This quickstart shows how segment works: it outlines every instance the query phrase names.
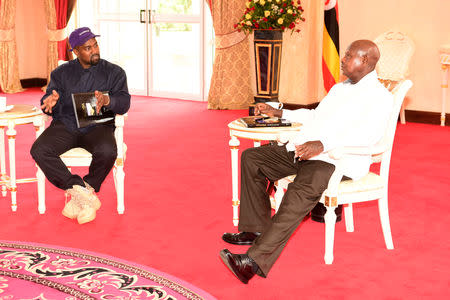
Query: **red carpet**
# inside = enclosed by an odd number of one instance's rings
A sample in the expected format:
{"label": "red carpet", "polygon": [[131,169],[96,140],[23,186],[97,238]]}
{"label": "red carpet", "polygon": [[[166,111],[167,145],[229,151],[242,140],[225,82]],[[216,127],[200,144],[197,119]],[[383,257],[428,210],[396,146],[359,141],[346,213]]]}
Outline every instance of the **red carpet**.
{"label": "red carpet", "polygon": [[[441,299],[449,297],[450,243],[446,232],[450,222],[446,215],[450,208],[450,167],[448,156],[450,152],[450,127],[409,123],[398,127],[393,153],[389,191],[391,224],[395,250],[389,251],[385,248],[375,202],[354,205],[355,233],[346,233],[343,222],[336,225],[334,263],[330,266],[323,263],[324,241],[324,225],[307,220],[300,226],[266,279],[257,277],[244,286],[225,267],[219,258],[219,251],[227,246],[232,252],[244,252],[247,247],[226,245],[220,237],[223,232],[237,230],[232,226],[230,156],[226,123],[245,114],[245,111],[207,111],[205,103],[137,97],[133,97],[125,132],[128,151],[125,167],[125,215],[118,215],[115,210],[116,200],[113,188],[112,175],[108,177],[99,194],[103,204],[94,222],[82,226],[61,216],[64,199],[64,193],[47,184],[47,213],[39,216],[37,209],[37,191],[35,183],[21,184],[18,188],[18,211],[14,213],[10,211],[10,195],[0,198],[0,239],[49,244],[93,251],[151,267],[184,280],[220,299]],[[17,130],[17,178],[33,176],[36,170],[28,152],[35,135],[33,126],[19,126]],[[38,89],[8,96],[8,104],[23,103],[37,104],[42,94]],[[242,141],[241,149],[251,145],[250,141]]]}

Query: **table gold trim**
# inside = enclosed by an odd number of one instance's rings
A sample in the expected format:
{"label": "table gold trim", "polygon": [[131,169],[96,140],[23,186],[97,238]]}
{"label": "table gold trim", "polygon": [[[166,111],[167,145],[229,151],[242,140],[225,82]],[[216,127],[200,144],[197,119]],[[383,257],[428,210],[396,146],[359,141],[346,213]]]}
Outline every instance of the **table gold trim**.
{"label": "table gold trim", "polygon": [[[260,128],[269,129],[274,129],[273,131],[264,130],[251,128],[244,127],[240,128],[229,128],[231,132],[232,131],[236,131],[250,133],[254,133],[271,134],[280,133],[278,131],[281,131],[288,132],[295,131],[299,131],[298,129],[303,125],[300,123],[293,123],[292,122],[293,126],[275,127],[262,127]],[[278,129],[276,133],[275,129]]]}

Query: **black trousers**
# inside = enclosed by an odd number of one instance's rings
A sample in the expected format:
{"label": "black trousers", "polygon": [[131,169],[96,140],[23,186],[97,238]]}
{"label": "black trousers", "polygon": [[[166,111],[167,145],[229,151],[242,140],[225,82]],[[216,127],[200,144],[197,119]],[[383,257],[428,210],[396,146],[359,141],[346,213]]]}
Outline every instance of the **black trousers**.
{"label": "black trousers", "polygon": [[[327,186],[330,178],[335,169],[334,165],[322,161],[310,160],[294,162],[294,152],[288,152],[284,146],[268,145],[260,147],[251,148],[244,151],[241,158],[241,182],[239,231],[260,232],[262,233],[248,250],[247,253],[260,267],[259,275],[265,277],[273,265],[292,234],[306,215],[315,207]],[[293,183],[290,183],[276,215],[272,219],[270,200],[267,191],[268,180],[274,181],[293,174],[297,175]]]}
{"label": "black trousers", "polygon": [[[93,187],[97,193],[100,189],[101,185],[113,166],[117,155],[117,148],[114,133],[114,127],[109,125],[98,125],[87,133],[72,132],[66,129],[65,125],[59,121],[53,121],[50,125],[39,137],[32,146],[30,153],[49,181],[57,187],[64,190],[71,188],[75,185],[85,186],[83,180]],[[82,178],[78,175],[71,173],[60,158],[59,156],[70,149],[76,147],[80,147],[85,149],[92,154],[92,161],[87,175]]]}

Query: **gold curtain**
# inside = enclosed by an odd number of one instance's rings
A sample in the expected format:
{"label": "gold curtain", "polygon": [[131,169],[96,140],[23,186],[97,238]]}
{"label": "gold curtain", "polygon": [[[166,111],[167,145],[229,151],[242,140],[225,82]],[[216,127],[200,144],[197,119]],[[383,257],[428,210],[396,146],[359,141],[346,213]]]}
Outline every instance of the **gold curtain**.
{"label": "gold curtain", "polygon": [[0,3],[0,82],[1,90],[6,93],[16,93],[24,90],[21,85],[19,77],[18,58],[16,49],[15,26],[16,0],[1,0]]}
{"label": "gold curtain", "polygon": [[302,0],[302,4],[306,21],[301,24],[301,33],[295,33],[291,35],[290,31],[285,31],[283,38],[283,43],[280,82],[280,89],[279,98],[280,102],[305,105],[318,102],[327,94],[323,86],[322,69],[322,49],[324,14],[324,1],[310,0]]}
{"label": "gold curtain", "polygon": [[245,0],[213,0],[208,2],[210,5],[215,33],[215,55],[211,82],[208,99],[208,109],[240,109],[247,108],[253,101],[253,95],[251,83],[250,67],[249,40],[245,34],[236,30],[233,25],[238,22],[245,9]]}
{"label": "gold curtain", "polygon": [[[51,81],[50,80],[50,75],[53,70],[57,67],[58,63],[58,40],[62,37],[55,37],[58,35],[65,35],[63,39],[67,36],[63,33],[58,34],[58,32],[63,32],[57,30],[56,9],[55,5],[54,0],[44,0],[46,20],[47,22],[47,29],[49,36],[47,48],[48,48],[47,57],[47,82]],[[45,85],[42,89],[45,91],[46,87]]]}

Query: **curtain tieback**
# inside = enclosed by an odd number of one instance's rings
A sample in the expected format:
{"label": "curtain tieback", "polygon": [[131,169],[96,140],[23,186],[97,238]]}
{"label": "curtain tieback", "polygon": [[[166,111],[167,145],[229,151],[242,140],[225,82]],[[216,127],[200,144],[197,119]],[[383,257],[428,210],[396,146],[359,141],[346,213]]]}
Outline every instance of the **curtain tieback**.
{"label": "curtain tieback", "polygon": [[243,41],[247,36],[244,32],[240,32],[236,30],[230,33],[224,34],[216,34],[215,39],[215,46],[217,50],[228,48],[233,46]]}
{"label": "curtain tieback", "polygon": [[4,42],[13,41],[15,36],[15,33],[14,28],[12,29],[0,29],[0,42]]}
{"label": "curtain tieback", "polygon": [[65,28],[55,30],[49,29],[47,29],[48,36],[48,40],[52,42],[56,42],[64,40],[67,38],[67,27],[63,27]]}

